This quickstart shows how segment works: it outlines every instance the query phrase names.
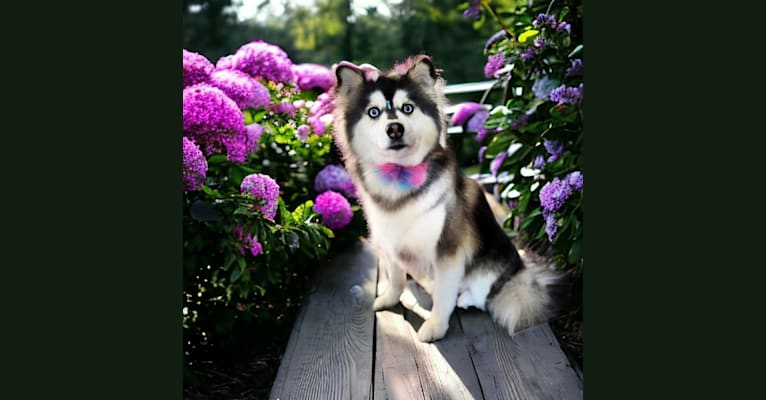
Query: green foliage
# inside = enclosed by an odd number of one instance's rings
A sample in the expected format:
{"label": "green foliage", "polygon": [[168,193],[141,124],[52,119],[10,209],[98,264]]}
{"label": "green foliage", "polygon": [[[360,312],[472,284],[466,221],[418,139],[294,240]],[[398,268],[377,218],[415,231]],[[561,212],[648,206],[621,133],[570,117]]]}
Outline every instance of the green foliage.
{"label": "green foliage", "polygon": [[[569,268],[583,264],[582,242],[583,232],[583,190],[572,189],[558,209],[550,210],[542,206],[540,192],[548,185],[555,185],[577,171],[582,172],[583,130],[583,101],[564,102],[551,100],[550,90],[554,88],[581,88],[582,73],[566,74],[574,59],[582,59],[582,0],[573,0],[547,3],[501,2],[482,0],[482,6],[501,29],[507,29],[511,36],[495,42],[487,50],[487,55],[503,54],[505,65],[512,65],[512,71],[500,74],[499,79],[508,81],[508,89],[500,105],[496,105],[485,122],[484,127],[492,132],[482,142],[487,148],[481,168],[485,172],[495,169],[500,182],[496,188],[501,197],[513,206],[511,214],[504,224],[511,235],[518,235],[535,249],[552,257],[561,268]],[[534,21],[542,12],[554,17],[555,24],[539,24]],[[562,152],[555,156],[545,147],[546,142],[563,144]],[[562,21],[570,24],[570,29],[561,28]],[[502,157],[506,158],[493,166]],[[546,234],[554,230],[555,235]]]}

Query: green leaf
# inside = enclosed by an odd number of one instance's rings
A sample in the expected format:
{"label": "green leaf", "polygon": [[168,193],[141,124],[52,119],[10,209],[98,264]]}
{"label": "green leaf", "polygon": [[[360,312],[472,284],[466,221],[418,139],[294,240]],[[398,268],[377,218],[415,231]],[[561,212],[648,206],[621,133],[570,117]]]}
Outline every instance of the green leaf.
{"label": "green leaf", "polygon": [[216,165],[221,164],[227,161],[228,161],[227,156],[223,154],[215,154],[208,158],[207,163],[208,161],[208,165]]}
{"label": "green leaf", "polygon": [[312,226],[330,238],[334,238],[335,236],[332,230],[325,226],[321,224],[315,224]]}
{"label": "green leaf", "polygon": [[292,215],[287,209],[285,204],[281,196],[278,199],[278,209],[281,220],[283,225],[289,225],[293,222]]}
{"label": "green leaf", "polygon": [[583,50],[583,46],[584,45],[580,44],[568,54],[568,58],[571,58],[576,55]]}
{"label": "green leaf", "polygon": [[241,276],[243,271],[243,268],[234,268],[232,271],[230,278],[230,282],[233,283],[237,281]]}
{"label": "green leaf", "polygon": [[493,137],[488,146],[487,150],[487,154],[497,154],[506,151],[511,142],[511,136],[506,134],[498,134]]}
{"label": "green leaf", "polygon": [[233,253],[228,253],[228,255],[226,257],[223,268],[225,269],[223,270],[228,270],[236,259],[237,257],[237,255]]}
{"label": "green leaf", "polygon": [[581,248],[582,250],[581,240],[576,240],[571,246],[568,253],[567,257],[567,261],[571,264],[575,264],[579,262],[581,258]]}
{"label": "green leaf", "polygon": [[482,14],[480,19],[475,21],[474,21],[472,25],[474,30],[477,30],[481,28],[485,22],[486,20],[485,14]]}

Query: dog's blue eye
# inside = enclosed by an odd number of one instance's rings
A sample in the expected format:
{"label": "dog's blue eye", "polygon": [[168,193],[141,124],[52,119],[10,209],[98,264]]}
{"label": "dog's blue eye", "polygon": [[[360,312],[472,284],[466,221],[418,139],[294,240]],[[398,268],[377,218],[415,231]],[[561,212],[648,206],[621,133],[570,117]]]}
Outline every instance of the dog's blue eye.
{"label": "dog's blue eye", "polygon": [[372,118],[376,118],[380,115],[380,111],[379,108],[375,107],[371,107],[368,111],[368,115]]}
{"label": "dog's blue eye", "polygon": [[404,104],[401,109],[405,114],[411,114],[414,110],[414,109],[413,105],[409,104]]}

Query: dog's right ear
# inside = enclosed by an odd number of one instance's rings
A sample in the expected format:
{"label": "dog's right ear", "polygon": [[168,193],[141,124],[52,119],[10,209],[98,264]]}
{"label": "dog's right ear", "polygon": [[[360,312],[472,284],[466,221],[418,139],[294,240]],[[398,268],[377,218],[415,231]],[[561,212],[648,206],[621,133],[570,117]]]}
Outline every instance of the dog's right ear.
{"label": "dog's right ear", "polygon": [[336,93],[344,96],[349,94],[357,88],[361,87],[365,81],[364,72],[355,65],[346,61],[342,61],[334,66],[334,71],[337,81]]}

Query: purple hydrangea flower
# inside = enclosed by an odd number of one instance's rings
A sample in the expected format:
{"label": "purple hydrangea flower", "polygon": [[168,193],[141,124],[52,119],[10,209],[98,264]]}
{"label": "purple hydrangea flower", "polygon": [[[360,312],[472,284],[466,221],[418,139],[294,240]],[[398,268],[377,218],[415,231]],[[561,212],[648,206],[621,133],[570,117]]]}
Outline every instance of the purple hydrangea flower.
{"label": "purple hydrangea flower", "polygon": [[478,153],[478,157],[479,163],[483,162],[485,153],[488,147],[487,146],[483,146],[479,148]]}
{"label": "purple hydrangea flower", "polygon": [[490,164],[490,170],[492,174],[492,176],[497,176],[499,171],[499,169],[507,156],[507,152],[502,152],[504,153],[499,153],[492,161]]}
{"label": "purple hydrangea flower", "polygon": [[273,220],[277,211],[279,192],[280,188],[274,179],[267,175],[263,174],[250,174],[244,178],[240,186],[242,194],[249,194],[262,203],[254,206],[254,209],[260,210],[267,219]]}
{"label": "purple hydrangea flower", "polygon": [[246,139],[244,119],[242,113],[235,102],[227,96],[219,89],[203,83],[188,87],[183,90],[183,131],[201,147],[207,156],[221,152],[225,146],[229,160],[240,162],[244,160],[244,150]]}
{"label": "purple hydrangea flower", "polygon": [[263,253],[263,248],[261,243],[257,239],[257,237],[248,234],[245,240],[246,245],[253,257]]}
{"label": "purple hydrangea flower", "polygon": [[486,53],[493,44],[508,37],[508,33],[504,30],[500,30],[492,35],[487,41],[484,46],[484,52]]}
{"label": "purple hydrangea flower", "polygon": [[578,58],[572,60],[571,63],[570,67],[567,68],[565,72],[565,77],[580,75],[583,73],[583,64],[582,59]]}
{"label": "purple hydrangea flower", "polygon": [[545,230],[547,235],[550,242],[552,242],[558,229],[558,226],[555,214],[549,214],[544,217],[546,224]]}
{"label": "purple hydrangea flower", "polygon": [[573,171],[566,176],[565,180],[573,189],[578,191],[583,189],[583,175],[581,171]]}
{"label": "purple hydrangea flower", "polygon": [[541,48],[546,45],[546,41],[542,39],[534,39],[533,44],[533,46],[537,48]]}
{"label": "purple hydrangea flower", "polygon": [[470,5],[468,9],[465,10],[462,14],[464,18],[472,19],[476,19],[480,16],[482,12],[481,5],[479,0],[472,0]]}
{"label": "purple hydrangea flower", "polygon": [[504,66],[505,58],[502,53],[497,53],[489,56],[486,64],[484,68],[484,73],[486,77],[491,77],[498,78],[497,72]]}
{"label": "purple hydrangea flower", "polygon": [[296,128],[296,132],[300,139],[305,141],[310,133],[310,127],[304,124],[301,125]]}
{"label": "purple hydrangea flower", "polygon": [[207,58],[200,54],[183,49],[183,53],[182,57],[183,61],[183,88],[200,83],[208,82],[211,74],[214,69],[213,65]]}
{"label": "purple hydrangea flower", "polygon": [[263,127],[256,123],[254,123],[246,126],[246,133],[247,139],[245,148],[248,153],[257,151],[259,139],[263,132]]}
{"label": "purple hydrangea flower", "polygon": [[353,216],[350,204],[341,194],[331,190],[322,193],[316,197],[313,210],[322,216],[322,223],[332,229],[340,229],[349,224]]}
{"label": "purple hydrangea flower", "polygon": [[466,130],[472,132],[480,132],[485,122],[488,118],[489,112],[483,109],[481,109],[471,116],[466,123]]}
{"label": "purple hydrangea flower", "polygon": [[559,81],[555,79],[550,78],[548,75],[544,75],[536,80],[531,88],[537,99],[543,100],[547,99],[552,91],[559,85]]}
{"label": "purple hydrangea flower", "polygon": [[287,101],[280,103],[276,105],[276,111],[280,113],[292,116],[294,116],[296,112],[296,108],[291,102]]}
{"label": "purple hydrangea flower", "polygon": [[462,103],[452,117],[452,121],[453,125],[461,125],[477,112],[479,110],[484,108],[483,104],[472,102],[466,102]]}
{"label": "purple hydrangea flower", "polygon": [[571,33],[571,26],[568,22],[564,21],[562,21],[557,25],[559,26],[555,26],[555,22],[554,25],[552,27],[556,29],[558,31],[567,31],[567,33]]}
{"label": "purple hydrangea flower", "polygon": [[317,193],[321,193],[328,190],[341,191],[347,195],[352,197],[356,197],[356,187],[345,169],[339,166],[330,164],[323,168],[316,176],[314,182],[314,187]]}
{"label": "purple hydrangea flower", "polygon": [[279,47],[260,40],[256,40],[242,46],[232,55],[220,58],[216,65],[216,69],[234,69],[242,71],[257,79],[260,78],[278,82],[292,83],[294,79],[292,68],[293,64],[285,52]]}
{"label": "purple hydrangea flower", "polygon": [[533,168],[538,169],[539,169],[543,168],[545,164],[546,164],[545,159],[542,155],[538,155],[535,159],[533,163]]}
{"label": "purple hydrangea flower", "polygon": [[206,174],[208,167],[207,161],[199,147],[191,140],[184,136],[183,139],[183,178],[184,190],[191,191],[199,189],[205,182]]}
{"label": "purple hydrangea flower", "polygon": [[556,102],[559,104],[571,104],[573,105],[578,103],[582,100],[583,94],[583,83],[580,83],[580,85],[576,87],[567,87],[566,85],[562,85],[554,90],[550,93],[550,100]]}
{"label": "purple hydrangea flower", "polygon": [[543,144],[546,150],[551,156],[547,160],[547,162],[551,163],[556,161],[563,152],[563,143],[559,140],[552,140],[544,139]]}
{"label": "purple hydrangea flower", "polygon": [[268,105],[270,100],[270,94],[267,88],[251,77],[243,72],[238,70],[215,70],[210,77],[210,85],[214,86],[220,89],[229,97],[236,102],[240,109],[252,108],[256,109],[264,107]]}
{"label": "purple hydrangea flower", "polygon": [[309,63],[293,65],[293,72],[295,76],[297,86],[302,90],[310,90],[316,88],[326,91],[335,83],[335,79],[330,69],[322,65]]}

